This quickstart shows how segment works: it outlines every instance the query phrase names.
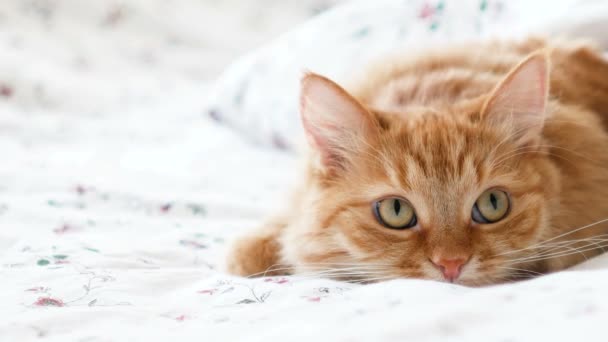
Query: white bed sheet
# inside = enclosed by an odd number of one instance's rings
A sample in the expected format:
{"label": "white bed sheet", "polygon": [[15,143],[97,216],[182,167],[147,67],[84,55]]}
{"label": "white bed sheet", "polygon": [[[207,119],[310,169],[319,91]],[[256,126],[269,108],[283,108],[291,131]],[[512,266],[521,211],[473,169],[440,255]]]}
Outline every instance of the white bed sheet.
{"label": "white bed sheet", "polygon": [[[227,240],[258,223],[281,200],[284,187],[291,182],[294,163],[290,156],[249,146],[230,131],[173,106],[173,117],[165,117],[166,108],[156,107],[66,123],[62,130],[49,132],[31,126],[29,118],[15,118],[11,130],[4,130],[0,145],[6,157],[2,169],[0,252],[0,341],[50,340],[55,341],[162,341],[167,339],[218,341],[383,341],[462,340],[489,341],[572,340],[584,334],[585,341],[605,341],[608,333],[604,325],[608,316],[608,272],[606,258],[592,260],[596,269],[564,272],[516,284],[477,289],[419,280],[404,280],[364,286],[324,280],[283,277],[244,279],[230,277],[219,270]],[[122,126],[126,122],[143,122],[147,124]]]}
{"label": "white bed sheet", "polygon": [[[41,45],[28,45],[39,33],[27,33],[23,42],[15,43],[13,32],[5,31],[0,37],[5,55],[0,55],[0,67],[8,77],[0,79],[0,171],[0,342],[9,341],[203,341],[509,341],[568,340],[601,341],[608,340],[608,257],[599,257],[576,269],[520,283],[477,289],[419,280],[402,280],[370,285],[348,284],[329,280],[286,277],[244,279],[227,276],[220,268],[227,243],[238,234],[260,223],[280,202],[293,179],[296,163],[291,155],[250,145],[230,130],[201,115],[199,99],[209,84],[188,78],[161,63],[153,79],[145,60],[131,63],[128,56],[84,54],[91,66],[83,72],[79,61],[72,65],[70,56],[49,52],[48,59],[35,55]],[[116,68],[102,68],[97,62],[107,56]],[[82,51],[82,45],[69,51]]]}

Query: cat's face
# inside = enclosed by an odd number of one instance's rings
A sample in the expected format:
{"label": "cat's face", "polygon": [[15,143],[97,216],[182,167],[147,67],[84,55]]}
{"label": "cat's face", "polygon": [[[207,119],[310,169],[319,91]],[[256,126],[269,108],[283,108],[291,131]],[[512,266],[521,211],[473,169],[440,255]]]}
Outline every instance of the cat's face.
{"label": "cat's face", "polygon": [[[547,192],[553,182],[551,168],[542,153],[525,153],[516,145],[504,140],[508,137],[470,123],[459,123],[444,117],[429,117],[411,125],[396,123],[383,130],[382,137],[353,155],[348,169],[333,178],[332,183],[322,187],[313,212],[317,212],[317,223],[313,226],[321,230],[331,244],[329,262],[333,258],[341,263],[357,263],[382,266],[369,273],[371,277],[411,277],[453,281],[470,285],[498,282],[532,274],[515,270],[524,266],[510,262],[526,253],[512,253],[538,241],[546,227],[548,204]],[[342,249],[344,253],[336,256],[336,249]]]}
{"label": "cat's face", "polygon": [[[311,171],[317,189],[309,209],[312,214],[307,224],[300,251],[302,265],[323,265],[348,271],[331,273],[346,278],[376,280],[404,277],[441,280],[470,285],[478,285],[507,281],[532,274],[522,269],[523,249],[534,244],[545,235],[556,179],[555,173],[542,149],[540,136],[545,113],[546,89],[546,59],[540,54],[525,61],[508,76],[486,100],[453,107],[412,109],[412,113],[382,114],[366,110],[329,80],[313,75],[306,76],[303,85],[302,111],[305,126],[318,157]],[[342,112],[338,120],[330,120],[323,112]],[[513,91],[527,85],[523,98]]]}

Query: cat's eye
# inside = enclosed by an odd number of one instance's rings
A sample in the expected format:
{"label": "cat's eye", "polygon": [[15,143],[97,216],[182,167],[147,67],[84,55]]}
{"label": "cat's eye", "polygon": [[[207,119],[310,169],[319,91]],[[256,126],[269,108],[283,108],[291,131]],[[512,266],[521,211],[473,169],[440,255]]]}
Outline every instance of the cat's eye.
{"label": "cat's eye", "polygon": [[403,229],[410,228],[416,225],[417,219],[413,207],[406,201],[402,199],[394,197],[387,198],[374,202],[373,207],[376,218],[381,224],[388,228],[395,229]]}
{"label": "cat's eye", "polygon": [[506,192],[496,189],[491,189],[485,191],[477,200],[472,210],[472,218],[475,222],[483,224],[494,223],[504,218],[509,213],[510,203],[509,197]]}

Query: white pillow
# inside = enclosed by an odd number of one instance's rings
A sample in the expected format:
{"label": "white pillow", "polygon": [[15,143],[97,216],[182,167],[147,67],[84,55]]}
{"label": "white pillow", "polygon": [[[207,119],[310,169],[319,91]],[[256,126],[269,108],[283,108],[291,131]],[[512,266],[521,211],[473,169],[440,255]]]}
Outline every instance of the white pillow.
{"label": "white pillow", "polygon": [[310,70],[327,76],[338,82],[344,82],[373,59],[395,50],[411,51],[440,43],[463,41],[488,37],[520,37],[548,23],[555,23],[557,18],[561,18],[580,3],[597,5],[603,1],[576,0],[542,1],[513,0],[509,1],[475,0],[430,1],[426,0],[364,0],[351,2],[333,9],[309,21],[300,27],[280,37],[275,41],[242,58],[228,68],[215,85],[206,105],[206,111],[213,119],[232,126],[254,141],[284,149],[291,149],[301,141],[302,135],[298,113],[298,89],[300,76],[304,70]]}

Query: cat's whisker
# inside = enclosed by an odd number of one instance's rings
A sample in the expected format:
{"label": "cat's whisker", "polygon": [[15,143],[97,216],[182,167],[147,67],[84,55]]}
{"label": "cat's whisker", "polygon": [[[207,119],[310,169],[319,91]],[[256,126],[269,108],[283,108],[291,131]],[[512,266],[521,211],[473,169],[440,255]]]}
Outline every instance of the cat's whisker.
{"label": "cat's whisker", "polygon": [[323,266],[327,265],[348,266],[392,266],[392,264],[367,263],[357,262],[350,263],[334,262],[316,262],[314,263],[308,263],[305,265],[323,265]]}
{"label": "cat's whisker", "polygon": [[347,272],[354,273],[367,274],[386,273],[386,271],[391,269],[394,266],[387,264],[351,264],[347,263],[343,264],[338,264],[329,262],[327,263],[316,263],[298,266],[298,274],[306,273],[311,274],[325,275],[329,276],[342,274]]}
{"label": "cat's whisker", "polygon": [[[583,241],[574,241],[570,242],[566,245],[561,245],[549,247],[549,249],[543,251],[538,253],[533,254],[538,257],[542,257],[552,255],[556,253],[560,253],[565,251],[562,250],[565,249],[572,251],[577,251],[577,248],[573,247],[570,247],[570,245],[574,245]],[[583,254],[581,255],[585,258],[587,257]]]}
{"label": "cat's whisker", "polygon": [[265,270],[260,272],[254,273],[247,276],[247,278],[262,277],[266,276],[268,273],[278,271],[282,271],[293,270],[293,266],[288,266],[281,264],[274,264],[276,265],[272,265]]}
{"label": "cat's whisker", "polygon": [[348,272],[352,271],[369,272],[385,269],[385,267],[377,267],[361,265],[360,266],[348,267],[339,267],[317,266],[310,266],[298,267],[298,273],[307,272],[327,273],[328,272]]}
{"label": "cat's whisker", "polygon": [[331,272],[325,272],[299,273],[291,277],[294,280],[303,280],[325,278],[329,279],[333,279],[345,281],[349,281],[373,278],[385,277],[388,276],[388,272],[335,272],[335,270]]}
{"label": "cat's whisker", "polygon": [[[367,272],[374,271],[384,269],[391,265],[364,265],[353,263],[317,263],[319,264],[314,264],[299,266],[296,268],[299,270],[318,270],[317,273],[325,273],[333,271],[338,272],[356,271]],[[288,266],[277,264],[268,268],[264,271],[249,275],[248,278],[264,276],[272,272],[295,271],[296,267],[292,266]],[[333,267],[327,267],[333,265],[342,266],[340,265],[351,266],[349,267],[341,267],[337,268]]]}
{"label": "cat's whisker", "polygon": [[587,261],[587,255],[582,252],[592,251],[599,249],[603,249],[608,246],[608,245],[591,247],[587,245],[577,249],[572,249],[568,251],[562,251],[551,254],[535,256],[531,256],[526,258],[511,260],[512,262],[516,262],[518,263],[536,261],[540,260],[544,260],[561,257],[570,255],[579,254]]}
{"label": "cat's whisker", "polygon": [[[547,246],[542,246],[541,249],[546,247],[550,249],[545,250],[540,253],[537,253],[537,255],[541,256],[545,254],[549,254],[555,252],[553,251],[558,250],[561,248],[566,248],[572,250],[576,248],[568,246],[583,242],[590,242],[593,244],[599,245],[599,242],[604,242],[608,241],[608,239],[592,238],[588,238],[584,239],[569,240],[556,243],[552,243]],[[607,234],[603,234],[604,237]]]}
{"label": "cat's whisker", "polygon": [[375,282],[391,280],[399,279],[399,277],[391,276],[385,276],[381,277],[369,278],[358,280],[349,281],[350,283],[359,284],[363,284]]}
{"label": "cat's whisker", "polygon": [[543,273],[526,269],[510,267],[506,266],[496,266],[497,268],[511,270],[517,272],[511,272],[514,274],[526,274],[530,275],[531,274],[537,276],[543,275],[546,273]]}
{"label": "cat's whisker", "polygon": [[[557,255],[570,252],[576,253],[580,253],[580,248],[582,247],[577,248],[566,246],[561,246],[554,248],[550,251],[546,251],[534,253],[530,255],[522,257],[521,258],[511,259],[511,261],[524,261],[537,258],[549,257],[555,255]],[[564,249],[568,249],[565,252]]]}
{"label": "cat's whisker", "polygon": [[502,256],[511,254],[518,253],[526,249],[542,246],[542,244],[552,241],[554,241],[560,238],[573,234],[582,230],[591,228],[599,224],[603,223],[608,222],[608,218],[606,218],[592,223],[575,229],[548,239],[537,243],[527,247],[523,249],[521,249],[510,251],[496,255],[497,256]]}
{"label": "cat's whisker", "polygon": [[[588,256],[583,252],[595,251],[593,250],[601,249],[603,253],[608,244],[601,244],[608,242],[608,239],[603,239],[596,237],[556,242],[555,243],[547,244],[549,249],[538,252],[531,255],[519,258],[508,260],[508,262],[512,265],[556,258],[570,255],[579,254],[587,261]],[[579,244],[586,243],[585,245],[576,247],[569,247],[572,245]],[[539,246],[538,249],[548,247],[546,246]],[[608,234],[603,234],[600,236],[608,236]]]}
{"label": "cat's whisker", "polygon": [[[563,245],[567,245],[572,244],[575,242],[565,241],[567,242],[555,243],[550,243],[545,245],[537,246],[533,246],[518,250],[521,252],[532,251],[538,254],[545,253],[550,252],[548,251],[553,251],[556,249],[562,248],[566,247]],[[542,252],[537,252],[538,250],[542,250]],[[499,256],[504,254],[500,254],[496,256]]]}
{"label": "cat's whisker", "polygon": [[[262,276],[263,277],[272,272],[280,272],[287,271],[291,272],[296,270],[295,266],[287,266],[278,264],[272,266],[268,268],[264,271],[252,274],[248,276],[250,278]],[[335,269],[326,267],[331,264],[326,265],[314,266],[313,265],[307,266],[298,266],[297,269],[302,270],[303,269],[309,269],[328,270]],[[361,265],[353,264],[353,267],[344,267],[338,268],[344,271],[352,269],[369,269],[373,267],[372,265]],[[284,267],[277,267],[282,266]]]}
{"label": "cat's whisker", "polygon": [[[602,249],[608,246],[608,244],[603,245],[592,247],[588,247],[591,245],[587,245],[575,250],[576,251],[559,252],[552,255],[538,256],[532,256],[524,258],[509,260],[508,261],[513,264],[529,262],[545,260],[572,255],[575,254],[580,253],[597,250],[598,249]],[[583,254],[586,260],[587,256]]]}
{"label": "cat's whisker", "polygon": [[542,245],[551,246],[570,243],[581,241],[596,240],[607,240],[602,238],[603,237],[608,237],[608,234],[600,234],[598,235],[593,235],[593,237],[577,239],[572,240],[568,240],[552,242],[547,244]]}
{"label": "cat's whisker", "polygon": [[346,272],[342,273],[302,273],[292,276],[292,280],[297,280],[320,279],[336,279],[340,280],[359,279],[372,276],[374,277],[381,276],[385,276],[385,273],[379,273],[357,272]]}

